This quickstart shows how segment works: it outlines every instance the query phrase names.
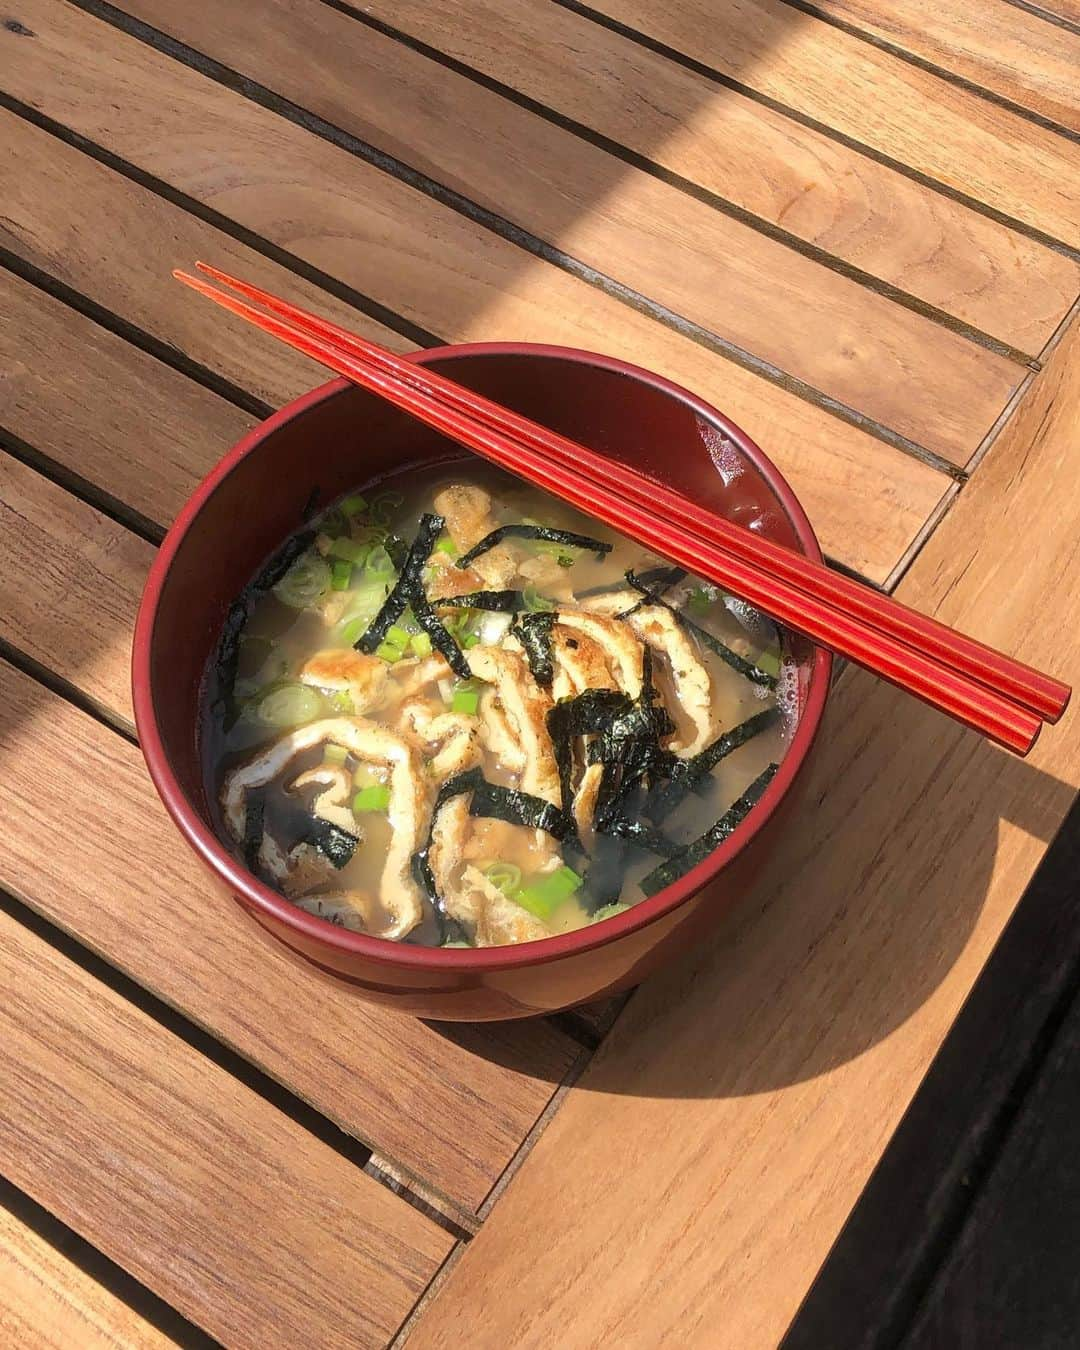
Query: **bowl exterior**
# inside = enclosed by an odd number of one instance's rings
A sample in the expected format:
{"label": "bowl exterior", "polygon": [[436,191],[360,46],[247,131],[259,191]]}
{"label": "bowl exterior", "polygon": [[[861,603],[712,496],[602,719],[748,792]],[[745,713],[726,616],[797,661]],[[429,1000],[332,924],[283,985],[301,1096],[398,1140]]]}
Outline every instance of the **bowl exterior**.
{"label": "bowl exterior", "polygon": [[[800,715],[791,746],[759,806],[732,839],[679,883],[595,928],[523,946],[480,951],[441,951],[389,943],[341,930],[303,913],[247,873],[217,838],[213,808],[207,800],[197,731],[203,672],[229,607],[265,558],[299,525],[314,495],[322,506],[368,479],[462,453],[391,407],[337,380],[285,407],[233,448],[199,486],[171,529],[148,579],[136,629],[133,657],[133,694],[140,741],[154,784],[181,832],[218,881],[273,939],[347,989],[408,1014],[444,1020],[499,1020],[550,1012],[617,993],[704,937],[724,909],[745,894],[796,800],[798,779],[814,741],[827,694],[832,659],[825,651],[797,641]],[[816,538],[789,486],[754,443],[719,413],[669,382],[616,361],[579,352],[514,343],[426,351],[415,358],[599,450],[620,452],[630,463],[779,541],[820,559]]]}

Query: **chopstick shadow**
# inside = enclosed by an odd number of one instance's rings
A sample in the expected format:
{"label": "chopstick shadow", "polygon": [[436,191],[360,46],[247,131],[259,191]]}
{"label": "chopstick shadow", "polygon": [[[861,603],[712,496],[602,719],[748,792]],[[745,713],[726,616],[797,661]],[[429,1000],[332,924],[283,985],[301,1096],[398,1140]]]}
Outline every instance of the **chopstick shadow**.
{"label": "chopstick shadow", "polygon": [[[833,696],[802,799],[757,884],[721,915],[710,937],[687,957],[656,973],[637,989],[587,1074],[589,1090],[687,1099],[743,1096],[808,1081],[874,1049],[936,997],[933,1026],[952,1019],[1006,921],[1015,885],[991,893],[992,880],[1016,862],[1026,835],[1048,844],[1075,798],[1074,787],[1031,763],[1016,759],[859,671],[847,671]],[[1068,720],[1045,730],[1046,739],[1070,734]],[[442,1027],[442,1033],[459,1040],[462,1032]],[[979,924],[989,898],[992,912]]]}

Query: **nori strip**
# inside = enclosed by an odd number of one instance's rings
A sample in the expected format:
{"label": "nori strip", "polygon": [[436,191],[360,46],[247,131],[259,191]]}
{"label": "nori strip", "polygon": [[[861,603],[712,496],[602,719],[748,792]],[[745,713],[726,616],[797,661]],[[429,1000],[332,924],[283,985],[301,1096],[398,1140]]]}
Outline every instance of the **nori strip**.
{"label": "nori strip", "polygon": [[305,530],[289,538],[278,552],[267,562],[247,589],[251,592],[259,592],[271,589],[285,574],[296,560],[313,545],[315,537],[315,530]]}
{"label": "nori strip", "polygon": [[601,556],[611,551],[612,545],[577,533],[544,526],[521,523],[500,526],[489,533],[457,560],[457,567],[466,568],[478,557],[507,538],[534,539],[561,544],[586,550]]}
{"label": "nori strip", "polygon": [[527,608],[522,590],[506,589],[504,590],[485,590],[457,596],[440,597],[430,602],[435,606],[442,606],[460,608],[470,608],[491,612],[503,612],[512,613]]}
{"label": "nori strip", "polygon": [[220,691],[214,705],[221,706],[223,729],[227,732],[232,728],[241,710],[235,691],[240,651],[240,638],[247,621],[248,608],[243,595],[230,606],[223,626],[215,660],[215,669]]}
{"label": "nori strip", "polygon": [[557,615],[549,611],[523,613],[516,616],[511,629],[520,641],[534,679],[540,687],[550,687],[554,674],[554,666],[552,650],[552,631]]}
{"label": "nori strip", "polygon": [[729,754],[774,724],[780,717],[779,709],[773,706],[754,714],[735,727],[723,733],[695,756],[684,760],[673,756],[666,775],[672,780],[650,805],[648,813],[655,823],[667,817],[704,778]]}
{"label": "nori strip", "polygon": [[261,791],[247,793],[245,803],[245,819],[243,845],[243,857],[246,868],[254,874],[257,870],[259,853],[264,833],[265,797]]}
{"label": "nori strip", "polygon": [[633,708],[633,701],[624,692],[609,690],[587,690],[573,698],[560,700],[547,714],[546,721],[559,773],[564,811],[569,815],[572,802],[571,778],[573,769],[572,740],[575,736],[597,733],[609,726],[613,718],[620,713]]}
{"label": "nori strip", "polygon": [[393,565],[396,572],[400,573],[403,569],[407,560],[409,547],[405,540],[396,535],[388,535],[382,543]]}
{"label": "nori strip", "polygon": [[646,603],[656,604],[669,610],[682,625],[696,636],[699,641],[752,683],[764,688],[775,689],[777,678],[756,666],[692,620],[681,610],[664,600],[659,593],[648,588],[632,570],[628,570],[625,575],[628,584],[643,596],[643,600],[617,617],[622,618],[640,608]]}
{"label": "nori strip", "polygon": [[359,841],[357,837],[335,825],[318,817],[312,817],[305,833],[303,842],[310,843],[318,849],[336,869],[340,870],[350,861],[358,845]]}
{"label": "nori strip", "polygon": [[773,762],[755,779],[747,789],[710,829],[672,858],[660,865],[642,879],[640,884],[645,896],[651,896],[681,877],[703,860],[726,840],[744,820],[758,802],[777,771],[778,764]]}
{"label": "nori strip", "polygon": [[411,605],[416,620],[431,639],[434,647],[442,653],[456,674],[463,678],[470,678],[471,671],[457,643],[439,619],[427,598],[423,588],[422,571],[446,522],[441,516],[425,513],[421,518],[416,536],[403,561],[397,580],[376,617],[354,645],[356,650],[369,653],[375,651],[392,625],[400,618],[406,608]]}

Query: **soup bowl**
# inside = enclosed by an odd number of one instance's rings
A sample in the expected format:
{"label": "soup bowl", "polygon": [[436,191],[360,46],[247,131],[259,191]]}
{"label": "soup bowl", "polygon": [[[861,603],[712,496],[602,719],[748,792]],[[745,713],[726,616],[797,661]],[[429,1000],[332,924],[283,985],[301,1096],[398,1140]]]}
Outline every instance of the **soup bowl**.
{"label": "soup bowl", "polygon": [[[829,685],[831,655],[795,637],[788,649],[797,666],[797,718],[789,747],[772,781],[747,819],[715,852],[670,886],[601,924],[536,942],[483,949],[442,949],[391,942],[338,927],[297,908],[250,873],[214,830],[215,814],[206,792],[200,732],[203,677],[230,608],[260,567],[312,511],[403,468],[462,458],[463,451],[392,406],[342,380],[334,380],[287,405],[234,446],[200,484],[170,529],[147,580],[135,631],[133,662],[134,707],[140,742],[155,787],[180,831],[223,889],[276,940],[349,990],[412,1015],[453,1021],[512,1018],[552,1012],[626,989],[700,938],[748,888],[765,853],[774,846],[820,723]],[[412,358],[599,451],[610,453],[724,515],[819,560],[821,554],[809,521],[787,482],[759,448],[723,414],[675,384],[622,362],[574,350],[509,343],[442,347]]]}

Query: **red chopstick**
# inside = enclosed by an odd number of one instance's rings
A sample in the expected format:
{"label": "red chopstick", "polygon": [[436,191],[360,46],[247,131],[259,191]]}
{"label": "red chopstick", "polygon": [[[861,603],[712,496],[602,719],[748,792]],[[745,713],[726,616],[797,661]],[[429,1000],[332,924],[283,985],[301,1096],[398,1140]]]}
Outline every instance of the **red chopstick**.
{"label": "red chopstick", "polygon": [[711,542],[687,536],[682,526],[656,517],[650,511],[590,481],[570,464],[551,461],[530,447],[452,407],[417,386],[417,369],[410,368],[408,380],[343,350],[339,341],[314,337],[295,324],[265,315],[247,304],[181,272],[173,274],[209,298],[360,385],[380,394],[427,424],[632,537],[681,566],[718,583],[771,615],[774,619],[858,663],[1022,756],[1030,750],[1042,725],[1038,716],[950,667],[946,667],[813,596],[809,596],[752,563],[725,553]]}
{"label": "red chopstick", "polygon": [[196,262],[197,269],[289,320],[314,337],[333,338],[347,351],[489,425],[506,431],[551,457],[587,468],[596,481],[606,482],[638,506],[660,512],[733,554],[753,561],[808,594],[821,599],[1012,700],[1050,722],[1057,722],[1068,703],[1071,691],[1067,685],[862,584],[717,515],[658,482],[590,450],[430,370],[418,367],[384,348],[205,263]]}

